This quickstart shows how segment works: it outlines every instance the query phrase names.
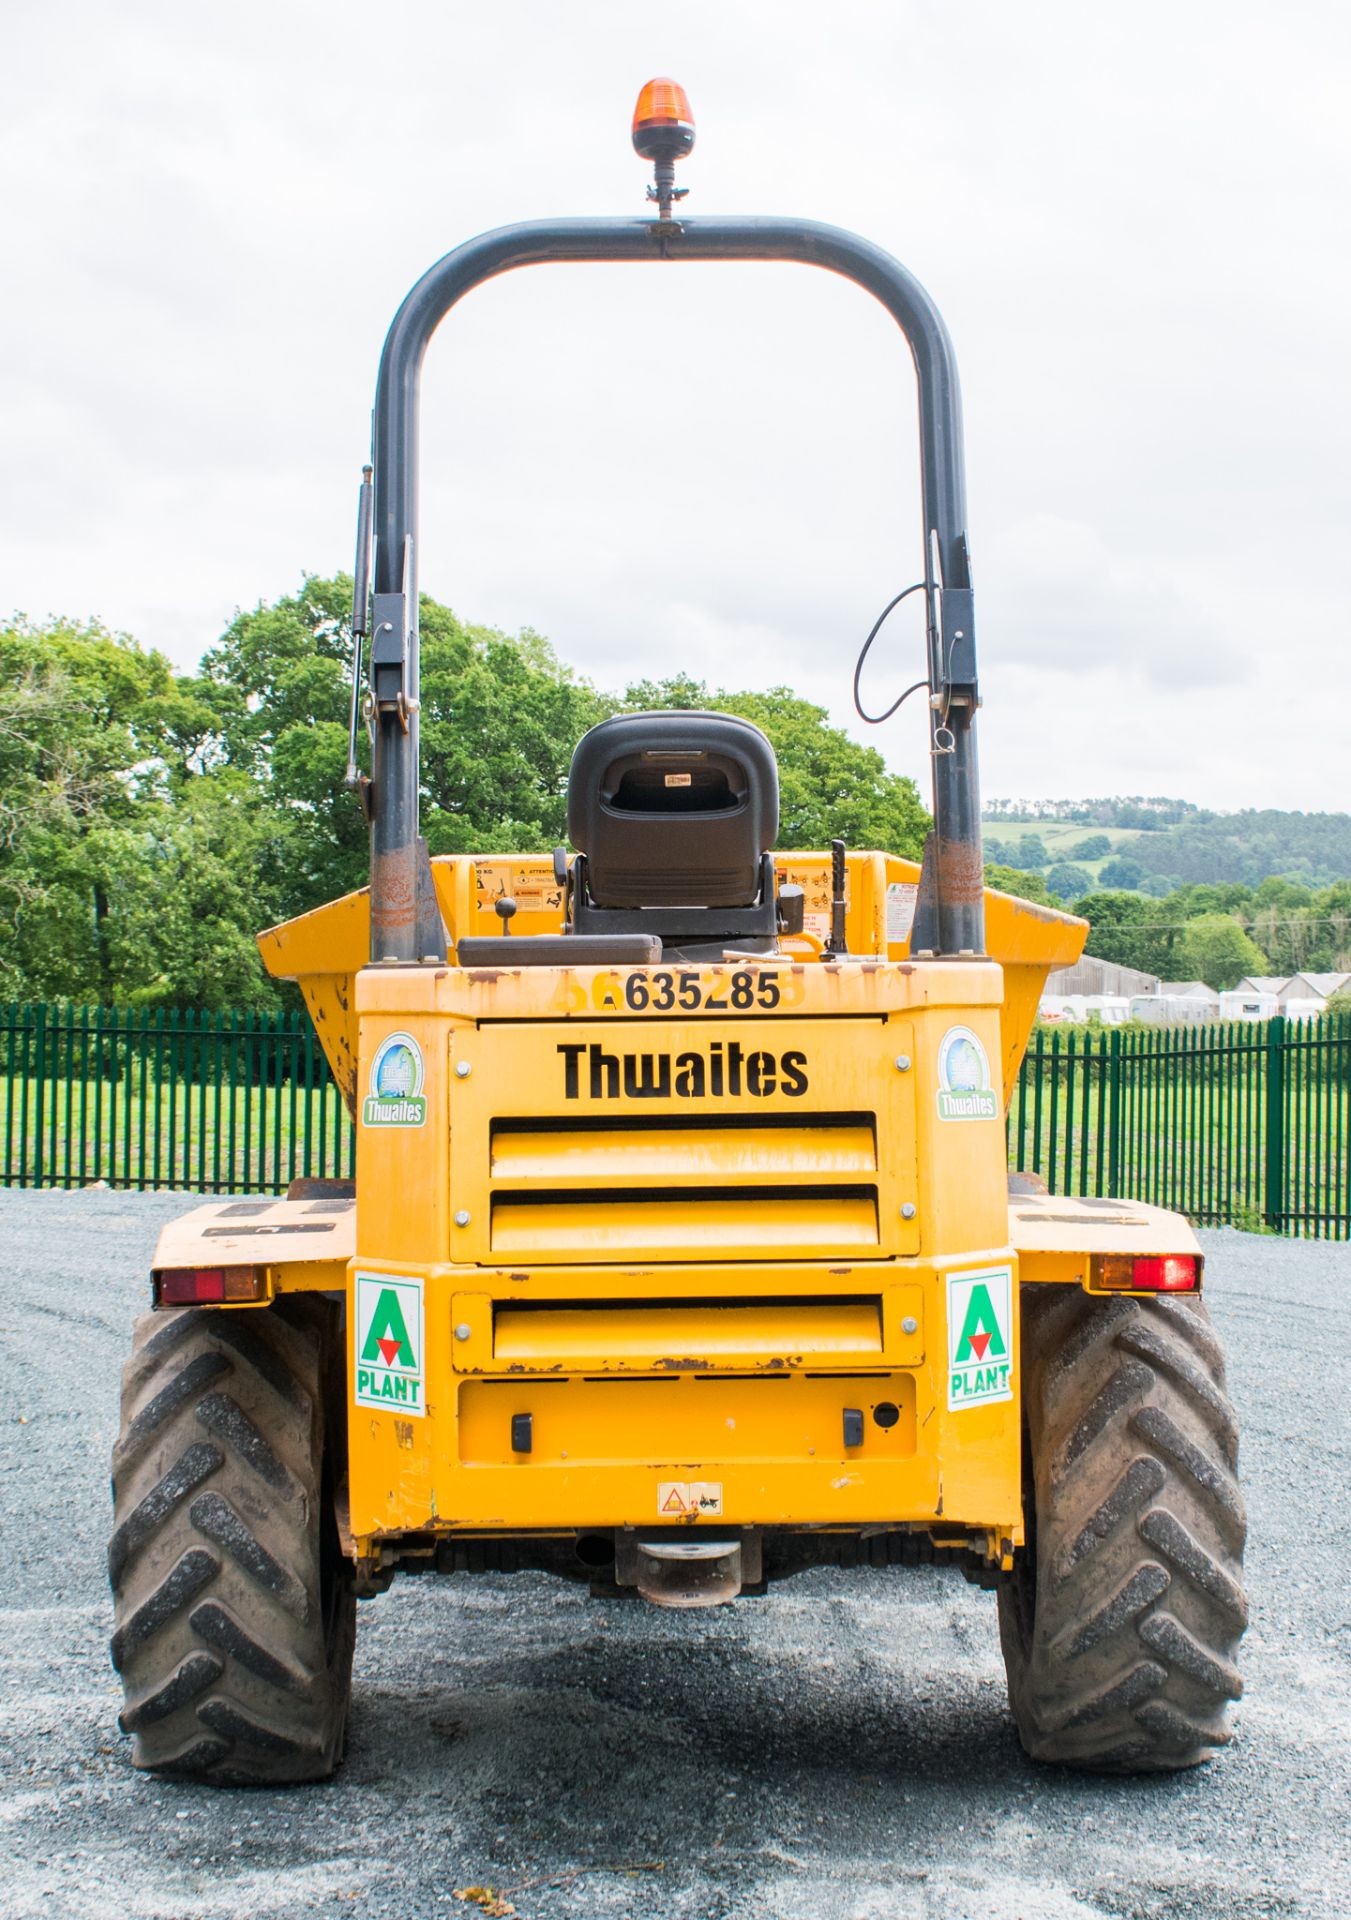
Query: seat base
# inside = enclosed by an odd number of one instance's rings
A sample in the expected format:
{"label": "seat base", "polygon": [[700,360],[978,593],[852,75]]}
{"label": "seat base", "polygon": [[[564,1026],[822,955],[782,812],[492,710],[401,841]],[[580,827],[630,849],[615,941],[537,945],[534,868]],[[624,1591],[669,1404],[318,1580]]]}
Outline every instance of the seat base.
{"label": "seat base", "polygon": [[663,941],[649,933],[618,931],[601,933],[577,933],[562,935],[468,936],[457,941],[456,953],[460,967],[513,968],[528,966],[570,967],[591,966],[645,966],[659,963],[663,956]]}

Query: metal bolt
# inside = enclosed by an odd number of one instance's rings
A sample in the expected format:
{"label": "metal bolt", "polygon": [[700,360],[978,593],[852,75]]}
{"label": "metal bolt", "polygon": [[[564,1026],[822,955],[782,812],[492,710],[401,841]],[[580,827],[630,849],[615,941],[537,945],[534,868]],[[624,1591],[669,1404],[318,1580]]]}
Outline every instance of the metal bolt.
{"label": "metal bolt", "polygon": [[455,1070],[457,1077],[464,1078],[468,1077],[473,1069],[470,1062],[462,1059],[456,1063]]}
{"label": "metal bolt", "polygon": [[914,1335],[918,1330],[918,1322],[916,1318],[912,1316],[905,1316],[902,1322],[902,1331],[907,1335]]}
{"label": "metal bolt", "polygon": [[909,1070],[911,1066],[911,1057],[907,1054],[901,1054],[896,1057],[895,1064],[898,1070],[904,1072]]}
{"label": "metal bolt", "polygon": [[914,1218],[917,1210],[915,1204],[911,1202],[904,1202],[900,1209],[901,1217],[908,1220]]}
{"label": "metal bolt", "polygon": [[460,1323],[455,1326],[454,1336],[457,1341],[466,1342],[472,1337],[472,1327],[467,1323]]}
{"label": "metal bolt", "polygon": [[470,1224],[471,1216],[469,1210],[461,1209],[455,1212],[454,1219],[456,1226],[463,1228]]}

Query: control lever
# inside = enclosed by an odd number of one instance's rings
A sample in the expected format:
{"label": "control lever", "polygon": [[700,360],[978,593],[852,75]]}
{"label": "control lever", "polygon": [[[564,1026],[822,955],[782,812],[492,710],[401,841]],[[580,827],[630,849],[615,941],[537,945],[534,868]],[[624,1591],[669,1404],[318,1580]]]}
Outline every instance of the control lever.
{"label": "control lever", "polygon": [[844,839],[831,840],[831,864],[832,890],[830,939],[826,951],[833,955],[842,955],[847,952],[846,931],[846,863],[845,859],[846,847]]}

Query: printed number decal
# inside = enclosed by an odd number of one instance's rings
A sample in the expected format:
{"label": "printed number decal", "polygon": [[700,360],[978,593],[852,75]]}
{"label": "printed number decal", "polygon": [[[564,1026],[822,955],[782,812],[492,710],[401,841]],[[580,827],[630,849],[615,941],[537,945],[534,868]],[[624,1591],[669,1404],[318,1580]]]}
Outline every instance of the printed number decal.
{"label": "printed number decal", "polygon": [[772,1010],[780,1004],[780,982],[773,971],[742,970],[733,973],[727,983],[711,982],[706,985],[697,973],[661,971],[629,974],[625,987],[626,1003],[631,1010],[666,1012],[678,1007],[684,1011],[707,1010]]}

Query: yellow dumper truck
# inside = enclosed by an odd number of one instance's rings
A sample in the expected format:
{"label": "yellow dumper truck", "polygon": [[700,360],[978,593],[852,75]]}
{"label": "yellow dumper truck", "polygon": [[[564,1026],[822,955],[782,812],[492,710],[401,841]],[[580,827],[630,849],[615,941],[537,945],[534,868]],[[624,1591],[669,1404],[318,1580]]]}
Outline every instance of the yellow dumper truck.
{"label": "yellow dumper truck", "polygon": [[[353,726],[370,730],[371,885],[260,937],[269,971],[299,984],[358,1131],[355,1182],[298,1182],[284,1199],[204,1203],[165,1230],[154,1259],[151,1311],[136,1324],[114,1461],[113,1644],[137,1766],[226,1785],[324,1778],[344,1752],[357,1598],[381,1592],[397,1572],[545,1571],[669,1607],[726,1603],[803,1569],[951,1565],[996,1596],[1014,1722],[1032,1757],[1117,1772],[1189,1767],[1227,1740],[1245,1612],[1236,1429],[1218,1343],[1201,1300],[1202,1254],[1184,1219],[1135,1202],[1065,1199],[1007,1171],[1004,1116],[1047,971],[1078,957],[1084,923],[981,887],[974,634],[956,369],[942,320],[920,285],[889,255],[842,229],[777,218],[685,219],[672,176],[694,133],[681,90],[659,81],[641,95],[633,140],[656,169],[653,217],[529,223],[480,236],[434,265],[400,307],[384,348],[357,546]],[[888,307],[911,350],[918,375],[933,826],[922,863],[853,848],[778,851],[777,767],[767,739],[745,721],[697,711],[621,715],[586,734],[571,762],[567,847],[533,856],[429,858],[418,834],[418,370],[434,329],[459,298],[488,277],[541,261],[794,260],[848,276]]]}

